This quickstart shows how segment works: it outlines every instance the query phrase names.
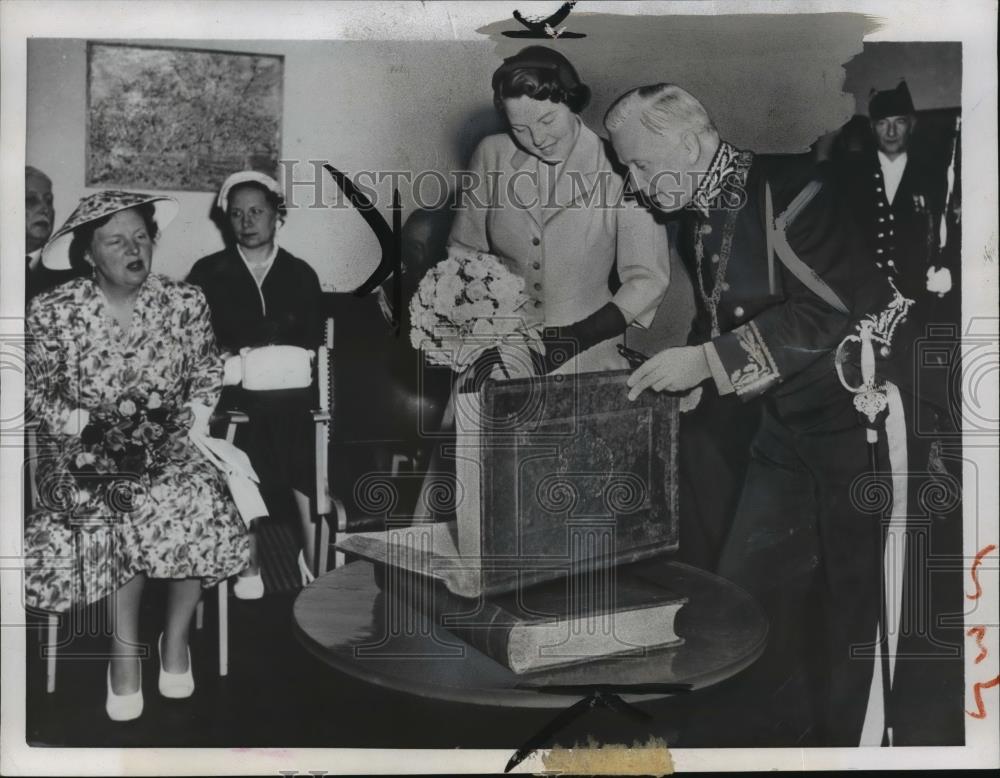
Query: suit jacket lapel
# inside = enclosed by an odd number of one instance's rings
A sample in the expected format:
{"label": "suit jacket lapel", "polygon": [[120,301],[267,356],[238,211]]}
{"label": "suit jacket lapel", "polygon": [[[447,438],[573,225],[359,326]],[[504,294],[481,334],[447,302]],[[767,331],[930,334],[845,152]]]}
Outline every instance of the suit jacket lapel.
{"label": "suit jacket lapel", "polygon": [[542,216],[538,185],[538,160],[518,147],[510,159],[510,168],[508,181],[500,183],[504,186],[508,186],[509,198],[513,207],[517,208],[528,214],[538,226],[542,226]]}
{"label": "suit jacket lapel", "polygon": [[561,167],[554,191],[554,200],[559,207],[544,209],[543,220],[545,224],[567,209],[575,206],[581,202],[588,202],[592,195],[602,154],[601,142],[598,136],[580,121],[579,134],[567,160]]}

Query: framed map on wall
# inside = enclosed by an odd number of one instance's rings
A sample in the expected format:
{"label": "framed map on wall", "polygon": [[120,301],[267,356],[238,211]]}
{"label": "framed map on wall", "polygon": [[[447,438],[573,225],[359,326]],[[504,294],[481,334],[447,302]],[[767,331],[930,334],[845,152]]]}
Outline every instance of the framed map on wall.
{"label": "framed map on wall", "polygon": [[274,176],[281,150],[283,60],[282,56],[126,44],[87,42],[87,74],[86,186],[112,186],[159,190],[216,191],[227,175],[241,169],[259,170]]}

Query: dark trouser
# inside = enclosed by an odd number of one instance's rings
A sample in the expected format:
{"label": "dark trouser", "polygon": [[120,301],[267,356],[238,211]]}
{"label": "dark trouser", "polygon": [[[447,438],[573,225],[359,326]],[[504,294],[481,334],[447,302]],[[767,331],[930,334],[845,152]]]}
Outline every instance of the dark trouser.
{"label": "dark trouser", "polygon": [[801,733],[810,729],[816,745],[858,745],[873,671],[872,657],[880,599],[880,516],[853,504],[852,485],[869,471],[865,433],[852,407],[846,403],[842,412],[827,408],[823,424],[808,429],[783,423],[767,405],[752,448],[750,465],[734,523],[721,556],[718,572],[751,592],[766,610],[771,624],[766,652],[746,674],[757,714],[763,721],[784,721]]}
{"label": "dark trouser", "polygon": [[706,387],[698,406],[693,410],[681,414],[678,457],[680,514],[679,523],[680,542],[677,557],[679,561],[710,571],[715,571],[739,501],[750,457],[749,450],[760,421],[761,405],[759,401],[743,403],[734,395],[722,397]]}

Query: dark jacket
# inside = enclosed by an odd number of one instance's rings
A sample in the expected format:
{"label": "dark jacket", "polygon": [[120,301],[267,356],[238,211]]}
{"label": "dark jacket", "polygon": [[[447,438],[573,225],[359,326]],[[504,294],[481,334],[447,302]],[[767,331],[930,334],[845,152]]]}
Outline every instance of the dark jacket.
{"label": "dark jacket", "polygon": [[861,235],[878,268],[893,280],[904,295],[919,302],[926,294],[926,273],[929,266],[940,264],[938,248],[940,224],[943,212],[946,189],[945,170],[933,165],[921,155],[909,152],[903,174],[892,203],[888,202],[882,170],[876,152],[851,157],[840,166],[846,197],[861,230]]}
{"label": "dark jacket", "polygon": [[[714,258],[724,253],[723,244],[730,242],[729,258],[718,307],[719,336],[711,338],[709,313],[701,295],[691,343],[702,343],[711,339],[734,390],[742,400],[764,395],[768,406],[787,422],[809,425],[828,414],[840,414],[852,396],[839,384],[834,365],[835,349],[863,315],[880,311],[890,298],[890,288],[874,268],[870,255],[852,225],[836,182],[824,178],[809,158],[794,156],[754,156],[745,180],[731,182],[730,192],[737,195],[731,236],[726,234],[731,208],[714,207],[706,217],[696,209],[685,212],[678,246],[698,290],[696,254],[697,230],[701,230],[704,260],[700,269],[703,288],[710,294],[718,265]],[[781,214],[792,199],[814,178],[821,178],[823,186],[787,229],[791,249],[833,290],[849,311],[845,314],[832,307],[806,286],[775,257],[773,261],[774,289],[770,288],[765,223],[765,182],[770,182],[774,216]]]}
{"label": "dark jacket", "polygon": [[195,263],[187,279],[204,291],[210,307],[217,341],[221,350],[236,353],[242,348],[266,345],[293,345],[308,349],[316,349],[323,341],[323,319],[321,309],[321,289],[317,274],[306,262],[279,248],[276,258],[260,289],[234,246],[203,258]]}

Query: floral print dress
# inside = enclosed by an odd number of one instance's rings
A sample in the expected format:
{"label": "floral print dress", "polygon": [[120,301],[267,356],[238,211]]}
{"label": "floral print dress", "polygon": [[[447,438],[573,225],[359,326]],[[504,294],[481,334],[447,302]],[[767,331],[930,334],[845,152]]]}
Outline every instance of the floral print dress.
{"label": "floral print dress", "polygon": [[66,493],[68,480],[59,463],[66,451],[80,445],[80,436],[62,433],[74,410],[116,403],[124,393],[160,394],[165,405],[180,408],[191,401],[214,407],[221,392],[223,365],[215,343],[208,306],[199,288],[152,273],[139,291],[128,332],[107,311],[104,294],[90,277],[73,280],[33,299],[27,314],[28,369],[26,406],[31,417],[39,422],[38,505],[25,522],[25,590],[26,606],[56,612],[98,601],[142,572],[152,578],[201,578],[207,587],[246,568],[249,558],[248,536],[221,473],[195,448],[184,431],[171,434],[168,462],[147,473],[141,498],[123,503],[90,500]]}

